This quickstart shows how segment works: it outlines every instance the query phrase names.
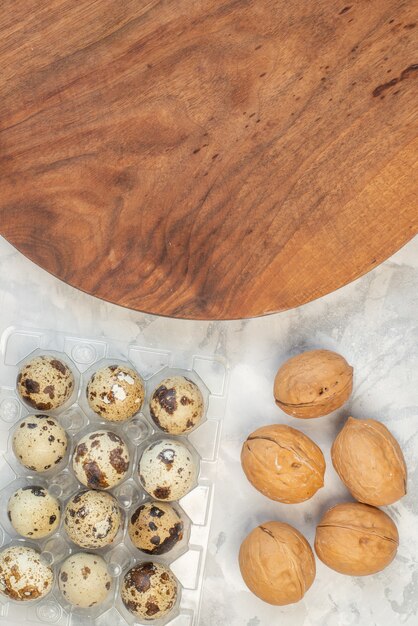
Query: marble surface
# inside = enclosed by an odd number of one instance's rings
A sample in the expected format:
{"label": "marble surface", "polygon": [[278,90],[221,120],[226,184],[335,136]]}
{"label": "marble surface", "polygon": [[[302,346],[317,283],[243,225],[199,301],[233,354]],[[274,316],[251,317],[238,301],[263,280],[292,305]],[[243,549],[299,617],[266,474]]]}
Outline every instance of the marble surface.
{"label": "marble surface", "polygon": [[[195,322],[160,318],[131,311],[100,301],[67,286],[34,265],[0,238],[0,331],[11,325],[50,328],[88,336],[106,335],[128,341],[164,342],[170,349],[194,349],[200,353],[216,353],[227,358],[230,365],[230,388],[221,444],[212,532],[207,563],[200,626],[393,626],[418,623],[418,335],[418,241],[417,237],[393,257],[369,274],[336,292],[298,309],[263,318],[236,322]],[[348,493],[339,481],[330,462],[330,444],[348,414],[380,419],[394,432],[404,449],[409,471],[408,495],[387,510],[398,523],[401,541],[397,558],[385,571],[372,577],[350,578],[334,573],[318,561],[316,581],[301,603],[287,607],[270,607],[249,594],[239,574],[237,554],[241,540],[257,524],[274,518],[296,525],[312,543],[316,523],[324,510],[335,502],[348,499]],[[297,505],[283,505],[267,500],[247,483],[240,468],[239,457],[242,440],[257,426],[276,422],[291,424],[309,435],[323,448],[327,463],[325,486],[308,502]],[[349,404],[332,415],[312,421],[297,421],[288,417],[275,406],[272,397],[272,382],[277,367],[287,356],[311,347],[331,348],[342,353],[355,368],[355,388]]]}

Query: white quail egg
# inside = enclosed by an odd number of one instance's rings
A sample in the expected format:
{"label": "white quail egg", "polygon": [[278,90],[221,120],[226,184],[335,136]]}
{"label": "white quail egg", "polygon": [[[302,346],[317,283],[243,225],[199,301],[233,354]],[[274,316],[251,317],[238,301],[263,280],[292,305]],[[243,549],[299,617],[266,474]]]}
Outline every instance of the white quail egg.
{"label": "white quail egg", "polygon": [[162,430],[168,433],[176,435],[184,433],[189,431],[199,424],[202,419],[204,412],[204,405],[202,393],[198,387],[194,382],[183,376],[175,376],[164,379],[154,391],[151,398],[149,407],[151,417],[157,426]]}
{"label": "white quail egg", "polygon": [[102,548],[111,544],[114,540],[122,524],[122,515],[117,501],[111,494],[101,491],[82,491],[71,498],[66,506],[64,516],[64,528],[71,541],[81,547],[91,549]]}
{"label": "white quail egg", "polygon": [[148,554],[158,555],[167,553],[183,539],[184,527],[183,522],[179,514],[174,507],[167,503],[161,502],[147,502],[140,505],[130,517],[128,529],[129,537],[136,548]]}
{"label": "white quail egg", "polygon": [[73,374],[69,367],[62,361],[53,356],[45,355],[35,357],[24,365],[20,371],[17,378],[17,388],[20,395],[25,402],[36,409],[45,411],[56,409],[64,404],[70,397],[74,389],[75,382]]}
{"label": "white quail egg", "polygon": [[106,563],[101,556],[94,554],[80,552],[73,554],[64,561],[60,568],[58,579],[59,589],[67,601],[74,606],[82,608],[89,608],[104,602],[108,596],[111,586],[111,580]]}
{"label": "white quail egg", "polygon": [[73,469],[78,480],[84,485],[92,489],[109,489],[120,483],[126,476],[129,469],[130,458],[128,449],[126,444],[118,435],[111,431],[104,430],[100,430],[86,435],[80,440],[75,449],[73,459]]}
{"label": "white quail egg", "polygon": [[14,453],[22,465],[33,471],[42,472],[48,471],[52,467],[58,465],[65,455],[68,447],[68,438],[65,431],[55,418],[44,415],[30,415],[20,422],[14,431],[12,444]]}
{"label": "white quail egg", "polygon": [[16,532],[24,537],[36,539],[45,537],[53,532],[58,528],[60,521],[60,506],[58,500],[49,494],[45,488],[40,486],[26,486],[17,490],[10,498],[8,502],[8,516],[11,523]]}
{"label": "white quail egg", "polygon": [[179,591],[177,582],[170,569],[159,563],[146,562],[138,564],[129,570],[125,575],[122,582],[121,594],[122,600],[125,606],[132,614],[141,619],[149,620],[161,618],[167,615],[175,605]]}
{"label": "white quail egg", "polygon": [[139,462],[139,478],[142,485],[147,492],[158,500],[166,500],[170,501],[179,499],[189,492],[196,483],[198,471],[192,455],[188,448],[179,441],[165,439],[150,444],[143,452]]}
{"label": "white quail egg", "polygon": [[53,573],[50,567],[43,563],[40,558],[40,554],[32,548],[24,546],[14,546],[4,549],[0,554],[0,593],[12,600],[23,601],[38,599],[46,596],[51,590],[53,583]]}
{"label": "white quail egg", "polygon": [[123,421],[127,420],[140,410],[142,406],[144,398],[144,384],[138,374],[130,367],[123,365],[109,365],[100,369],[93,374],[87,386],[86,394],[89,405],[92,410],[101,417],[110,421]]}

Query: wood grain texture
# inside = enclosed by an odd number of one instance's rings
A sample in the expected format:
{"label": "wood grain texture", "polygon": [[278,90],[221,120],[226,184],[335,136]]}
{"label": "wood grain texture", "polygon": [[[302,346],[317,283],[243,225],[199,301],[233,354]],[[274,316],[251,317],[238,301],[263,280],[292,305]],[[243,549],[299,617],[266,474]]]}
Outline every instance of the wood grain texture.
{"label": "wood grain texture", "polygon": [[28,257],[65,281],[101,298],[144,311],[189,318],[237,318],[259,315],[300,305],[347,283],[388,257],[418,231],[417,180],[418,12],[416,2],[393,0],[356,0],[301,2],[297,0],[149,0],[3,0],[0,15],[0,232]]}

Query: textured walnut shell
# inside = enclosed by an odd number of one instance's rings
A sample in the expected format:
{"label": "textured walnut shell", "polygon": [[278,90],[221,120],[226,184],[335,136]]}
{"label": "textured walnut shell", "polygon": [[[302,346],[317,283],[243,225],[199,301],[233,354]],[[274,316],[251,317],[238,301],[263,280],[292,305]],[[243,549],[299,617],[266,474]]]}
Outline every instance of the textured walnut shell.
{"label": "textured walnut shell", "polygon": [[318,557],[328,566],[338,572],[348,575],[357,576],[370,575],[382,570],[391,563],[396,554],[399,542],[398,532],[394,523],[388,515],[375,507],[358,503],[345,503],[337,505],[326,512],[316,529],[315,548]]}
{"label": "textured walnut shell", "polygon": [[283,605],[295,603],[301,600],[314,581],[316,571],[314,555],[309,544],[302,534],[290,525],[273,521],[269,521],[252,530],[241,545],[239,556],[239,565],[243,579],[248,588],[257,596],[266,602],[275,605]]}
{"label": "textured walnut shell", "polygon": [[276,403],[284,412],[298,418],[313,418],[325,415],[341,407],[348,399],[352,392],[353,378],[353,369],[342,356],[334,352],[326,350],[306,351],[289,359],[277,372],[274,384],[274,395]]}
{"label": "textured walnut shell", "polygon": [[333,465],[339,476],[354,498],[364,503],[376,506],[388,505],[398,500],[406,494],[406,478],[407,472],[403,454],[397,441],[386,427],[380,422],[370,419],[362,420],[349,417],[333,444],[331,454]]}
{"label": "textured walnut shell", "polygon": [[269,425],[258,429],[251,434],[243,444],[241,455],[241,461],[244,472],[251,483],[254,487],[269,498],[285,503],[298,503],[310,499],[324,484],[325,461],[321,450],[311,439],[298,430],[285,425]]}

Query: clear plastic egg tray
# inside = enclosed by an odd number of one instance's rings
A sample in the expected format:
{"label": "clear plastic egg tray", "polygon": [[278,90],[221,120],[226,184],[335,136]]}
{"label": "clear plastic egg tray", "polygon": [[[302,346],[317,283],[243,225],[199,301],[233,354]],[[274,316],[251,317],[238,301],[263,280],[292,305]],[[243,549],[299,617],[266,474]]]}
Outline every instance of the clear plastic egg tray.
{"label": "clear plastic egg tray", "polygon": [[[214,494],[214,484],[222,418],[224,412],[227,388],[227,367],[222,358],[185,352],[173,353],[155,345],[125,344],[105,338],[90,339],[46,331],[9,328],[1,336],[0,383],[0,541],[2,548],[18,544],[35,547],[53,569],[56,578],[60,565],[68,555],[84,550],[69,541],[61,524],[54,534],[38,541],[29,541],[17,536],[7,517],[7,501],[15,490],[26,485],[43,485],[59,500],[62,512],[71,495],[85,488],[75,478],[71,465],[72,453],[76,442],[86,433],[104,428],[120,435],[128,445],[131,457],[130,470],[126,479],[108,492],[117,498],[124,516],[124,526],[110,547],[93,551],[105,557],[112,580],[111,592],[104,604],[88,609],[72,608],[60,593],[56,579],[53,590],[44,599],[16,603],[0,595],[0,622],[12,626],[31,624],[117,626],[140,624],[183,626],[198,626],[199,610]],[[188,446],[200,466],[197,485],[177,503],[173,503],[184,521],[184,538],[169,552],[159,557],[142,553],[131,543],[127,531],[128,519],[138,505],[150,498],[141,487],[137,475],[137,467],[141,451],[151,441],[167,437],[181,440]],[[121,423],[105,421],[89,409],[85,396],[86,384],[92,373],[103,365],[118,362],[129,363],[138,371],[145,383],[146,395],[143,409],[128,421]],[[155,561],[169,566],[179,582],[179,594],[176,606],[164,619],[140,621],[128,612],[120,598],[120,585],[124,574],[133,565],[146,561]],[[159,431],[150,418],[147,407],[150,395],[162,379],[174,374],[184,374],[199,385],[205,401],[205,416],[200,425],[186,436],[176,437]],[[76,388],[71,398],[59,410],[37,411],[25,405],[16,391],[16,377],[23,363],[36,355],[53,353],[69,364],[75,376]],[[41,474],[27,470],[16,461],[11,446],[12,433],[18,422],[26,416],[35,413],[43,413],[55,416],[69,435],[69,451],[60,464]]]}

